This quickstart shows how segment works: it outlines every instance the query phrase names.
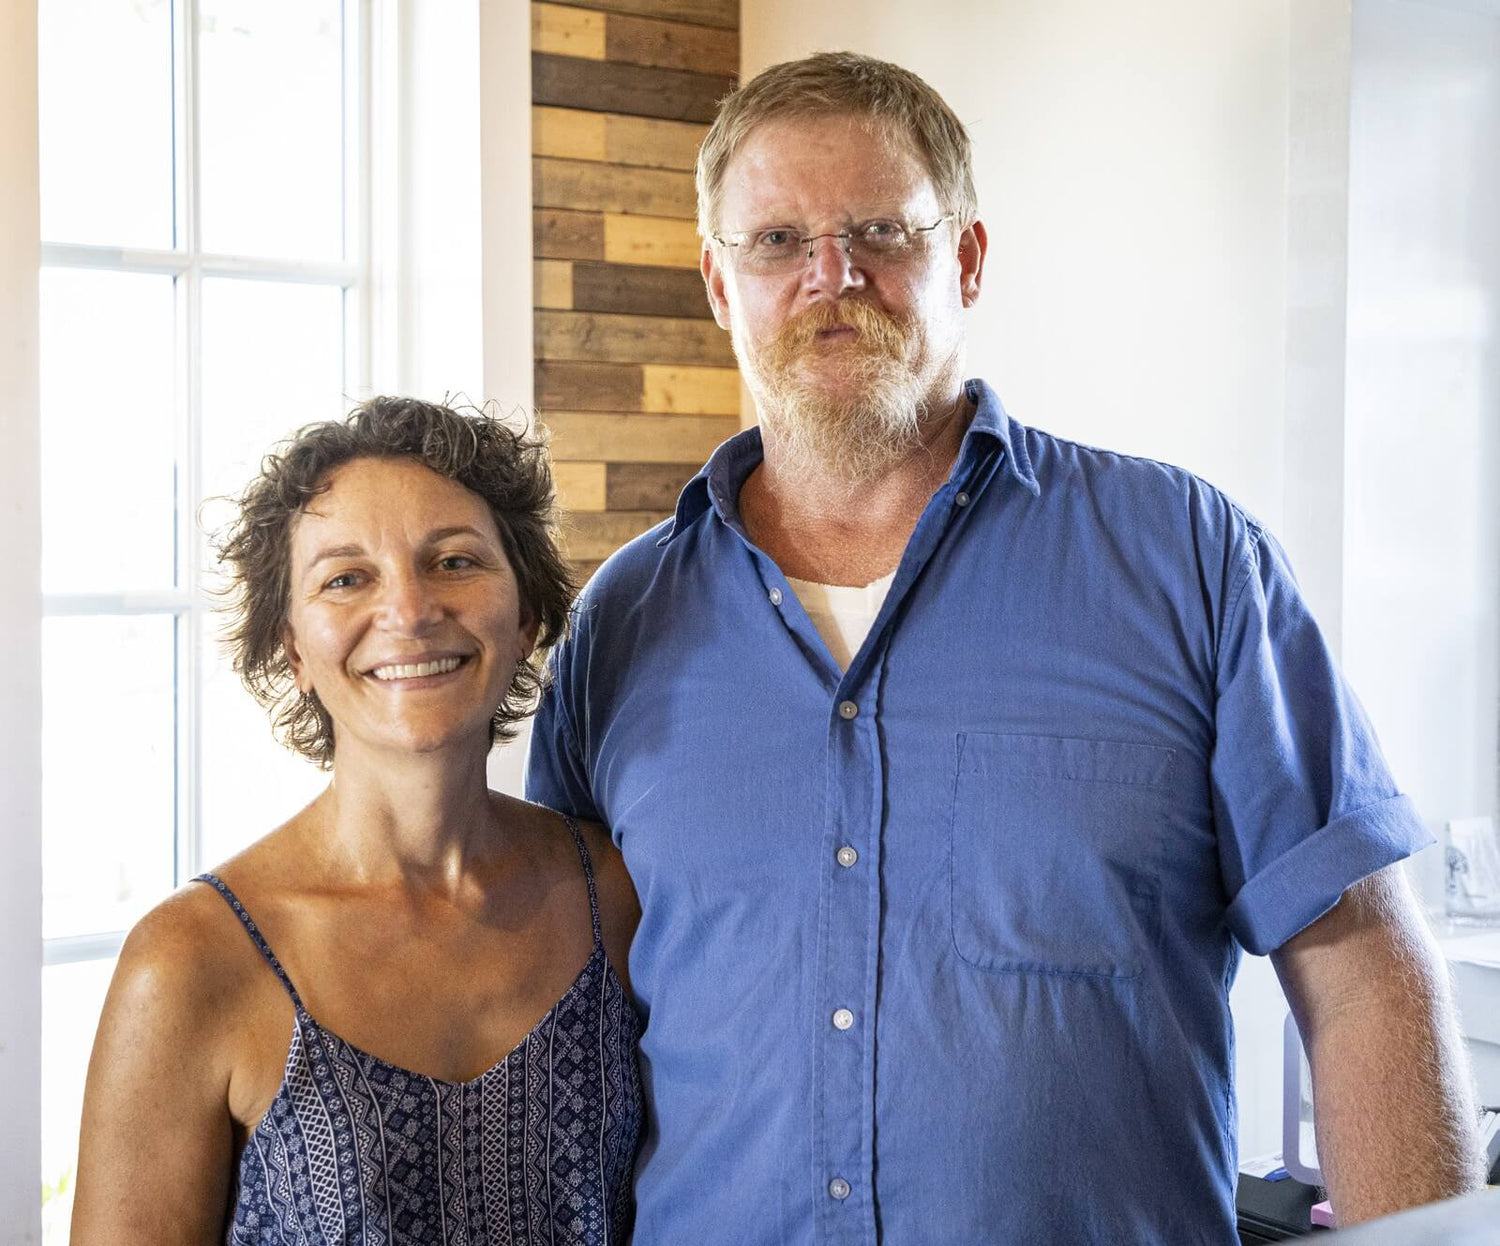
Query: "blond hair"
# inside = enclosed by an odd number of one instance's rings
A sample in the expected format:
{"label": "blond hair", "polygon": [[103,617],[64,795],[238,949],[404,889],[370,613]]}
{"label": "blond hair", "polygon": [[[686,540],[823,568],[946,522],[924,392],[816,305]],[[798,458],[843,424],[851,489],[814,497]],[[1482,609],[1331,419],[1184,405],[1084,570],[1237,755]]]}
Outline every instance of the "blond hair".
{"label": "blond hair", "polygon": [[870,118],[908,139],[927,167],[942,208],[956,217],[962,229],[977,217],[977,198],[972,177],[970,140],[962,123],[933,88],[912,72],[888,62],[851,52],[827,52],[769,67],[721,101],[718,114],[700,148],[696,168],[699,233],[706,239],[718,229],[717,215],[723,180],[729,163],[754,128],[770,120],[852,115]]}

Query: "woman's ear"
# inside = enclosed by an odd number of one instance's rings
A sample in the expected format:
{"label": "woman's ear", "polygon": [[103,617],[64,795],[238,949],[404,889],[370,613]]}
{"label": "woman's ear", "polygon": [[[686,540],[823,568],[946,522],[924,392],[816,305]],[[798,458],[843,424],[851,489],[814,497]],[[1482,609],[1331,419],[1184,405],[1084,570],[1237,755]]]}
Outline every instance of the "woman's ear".
{"label": "woman's ear", "polygon": [[312,692],[312,684],[308,677],[297,646],[295,636],[290,624],[284,624],[281,631],[281,640],[288,665],[292,673],[298,691],[304,694]]}

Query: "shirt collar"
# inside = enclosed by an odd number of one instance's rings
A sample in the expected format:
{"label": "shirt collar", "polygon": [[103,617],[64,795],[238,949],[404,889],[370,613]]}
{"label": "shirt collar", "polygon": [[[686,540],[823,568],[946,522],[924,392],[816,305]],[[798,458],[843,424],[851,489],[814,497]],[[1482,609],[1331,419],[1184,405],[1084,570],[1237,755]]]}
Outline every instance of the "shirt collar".
{"label": "shirt collar", "polygon": [[[764,457],[759,426],[751,426],[719,445],[703,468],[688,483],[680,495],[670,529],[657,543],[664,546],[713,506],[727,524],[739,524],[738,497],[743,482]],[[1008,415],[994,391],[981,379],[966,381],[966,394],[977,409],[962,442],[954,475],[967,474],[992,446],[999,446],[1002,469],[1035,496],[1041,492],[1027,453],[1024,426]]]}

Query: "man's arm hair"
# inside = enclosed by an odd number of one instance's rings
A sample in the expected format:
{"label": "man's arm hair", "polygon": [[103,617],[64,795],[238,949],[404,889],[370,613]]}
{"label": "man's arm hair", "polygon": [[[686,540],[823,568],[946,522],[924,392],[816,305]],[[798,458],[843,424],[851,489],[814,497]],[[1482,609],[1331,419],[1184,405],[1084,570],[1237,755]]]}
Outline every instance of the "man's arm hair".
{"label": "man's arm hair", "polygon": [[1338,1223],[1347,1225],[1477,1189],[1485,1179],[1468,1058],[1459,1030],[1447,967],[1397,864],[1353,884],[1333,909],[1272,953],[1272,960],[1299,1027],[1311,1067],[1319,1161]]}

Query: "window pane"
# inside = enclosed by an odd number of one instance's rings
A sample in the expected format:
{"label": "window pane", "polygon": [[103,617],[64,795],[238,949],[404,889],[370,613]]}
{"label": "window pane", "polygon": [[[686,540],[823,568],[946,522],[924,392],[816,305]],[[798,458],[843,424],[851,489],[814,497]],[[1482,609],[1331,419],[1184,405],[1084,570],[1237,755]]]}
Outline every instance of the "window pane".
{"label": "window pane", "polygon": [[47,618],[43,620],[43,933],[46,938],[124,929],[171,889],[173,878],[175,751],[174,720],[174,619],[170,616]]}
{"label": "window pane", "polygon": [[[347,405],[342,397],[343,345],[342,290],[334,287],[213,278],[203,283],[202,445],[205,496],[238,496],[273,445],[305,423],[343,416]],[[223,521],[224,509],[217,503],[204,511],[204,520],[214,527]]]}
{"label": "window pane", "polygon": [[201,766],[202,858],[205,868],[214,866],[287,820],[321,791],[330,777],[313,764],[279,745],[273,737],[269,716],[248,693],[218,649],[216,623],[209,621],[204,639]]}
{"label": "window pane", "polygon": [[43,0],[38,9],[41,235],[48,241],[167,249],[173,246],[173,109],[171,4],[165,0]]}
{"label": "window pane", "polygon": [[43,500],[43,589],[53,593],[172,587],[174,578],[176,464],[173,426],[174,290],[170,276],[46,268],[41,273],[41,345]]}
{"label": "window pane", "polygon": [[309,259],[339,259],[343,253],[343,40],[341,4],[335,0],[203,0],[199,12],[202,230],[205,250]]}
{"label": "window pane", "polygon": [[42,974],[42,1114],[43,1246],[63,1246],[68,1241],[76,1168],[78,1135],[87,1066],[106,990],[116,962],[111,959],[45,967]]}

